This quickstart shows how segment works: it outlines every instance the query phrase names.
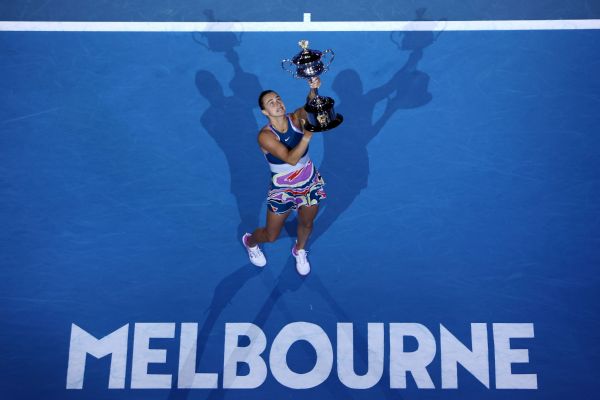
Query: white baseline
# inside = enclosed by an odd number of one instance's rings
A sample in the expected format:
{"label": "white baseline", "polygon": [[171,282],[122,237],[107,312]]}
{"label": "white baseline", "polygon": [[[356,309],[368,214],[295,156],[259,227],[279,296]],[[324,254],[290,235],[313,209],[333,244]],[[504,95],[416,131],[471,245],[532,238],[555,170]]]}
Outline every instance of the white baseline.
{"label": "white baseline", "polygon": [[600,29],[600,19],[560,20],[493,20],[471,21],[321,21],[311,21],[311,13],[305,13],[303,22],[129,22],[69,21],[0,21],[0,31],[15,31],[28,32],[32,31],[57,32],[324,32],[389,31],[499,31],[522,30],[585,30]]}

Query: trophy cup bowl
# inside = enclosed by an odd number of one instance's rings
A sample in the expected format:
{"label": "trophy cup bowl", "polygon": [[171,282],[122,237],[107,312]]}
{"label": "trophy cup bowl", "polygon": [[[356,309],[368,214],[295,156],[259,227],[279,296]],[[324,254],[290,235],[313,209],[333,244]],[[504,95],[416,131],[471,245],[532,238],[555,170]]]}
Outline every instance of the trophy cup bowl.
{"label": "trophy cup bowl", "polygon": [[[299,45],[303,50],[291,59],[284,59],[281,63],[283,69],[291,74],[294,78],[310,80],[328,71],[330,65],[334,58],[334,52],[330,49],[324,51],[312,50],[308,48],[309,41],[305,40],[300,40]],[[308,120],[305,124],[304,128],[309,131],[314,132],[328,131],[340,125],[343,120],[343,116],[335,112],[334,107],[335,101],[329,97],[320,96],[317,89],[315,89],[316,96],[305,104],[304,108],[307,113]]]}

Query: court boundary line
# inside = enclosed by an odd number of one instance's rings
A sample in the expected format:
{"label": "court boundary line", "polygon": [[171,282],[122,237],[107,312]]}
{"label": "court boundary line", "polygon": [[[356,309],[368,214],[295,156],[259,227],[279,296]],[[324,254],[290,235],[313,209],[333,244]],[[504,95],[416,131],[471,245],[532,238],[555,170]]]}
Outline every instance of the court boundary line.
{"label": "court boundary line", "polygon": [[600,29],[600,19],[558,20],[496,20],[474,21],[322,21],[312,21],[310,13],[305,13],[303,22],[155,22],[81,21],[0,21],[0,31],[25,32],[203,32],[344,32],[411,31],[491,31],[516,30],[591,30]]}

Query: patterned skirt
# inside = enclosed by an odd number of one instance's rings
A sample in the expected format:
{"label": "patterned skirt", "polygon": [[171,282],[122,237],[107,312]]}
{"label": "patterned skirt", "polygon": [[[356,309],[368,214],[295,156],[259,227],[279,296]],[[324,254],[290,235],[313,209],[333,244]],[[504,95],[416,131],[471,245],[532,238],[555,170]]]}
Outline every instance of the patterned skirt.
{"label": "patterned skirt", "polygon": [[267,205],[271,212],[278,214],[283,214],[292,209],[296,210],[300,207],[305,206],[317,205],[323,199],[327,197],[324,188],[325,182],[310,160],[305,166],[297,170],[291,172],[276,174],[272,173],[271,186],[267,198]]}

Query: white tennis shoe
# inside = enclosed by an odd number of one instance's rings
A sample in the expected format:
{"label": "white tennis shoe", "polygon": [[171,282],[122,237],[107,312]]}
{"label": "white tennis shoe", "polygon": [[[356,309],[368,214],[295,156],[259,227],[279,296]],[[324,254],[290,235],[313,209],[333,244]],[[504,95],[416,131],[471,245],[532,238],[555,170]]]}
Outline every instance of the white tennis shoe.
{"label": "white tennis shoe", "polygon": [[264,267],[267,262],[265,257],[258,245],[251,247],[247,244],[247,238],[252,235],[249,233],[245,233],[242,238],[242,242],[247,251],[250,262],[254,265],[260,267]]}
{"label": "white tennis shoe", "polygon": [[308,275],[310,272],[310,264],[307,258],[308,252],[303,249],[296,250],[296,243],[292,249],[292,254],[296,261],[296,268],[299,275],[304,276]]}

